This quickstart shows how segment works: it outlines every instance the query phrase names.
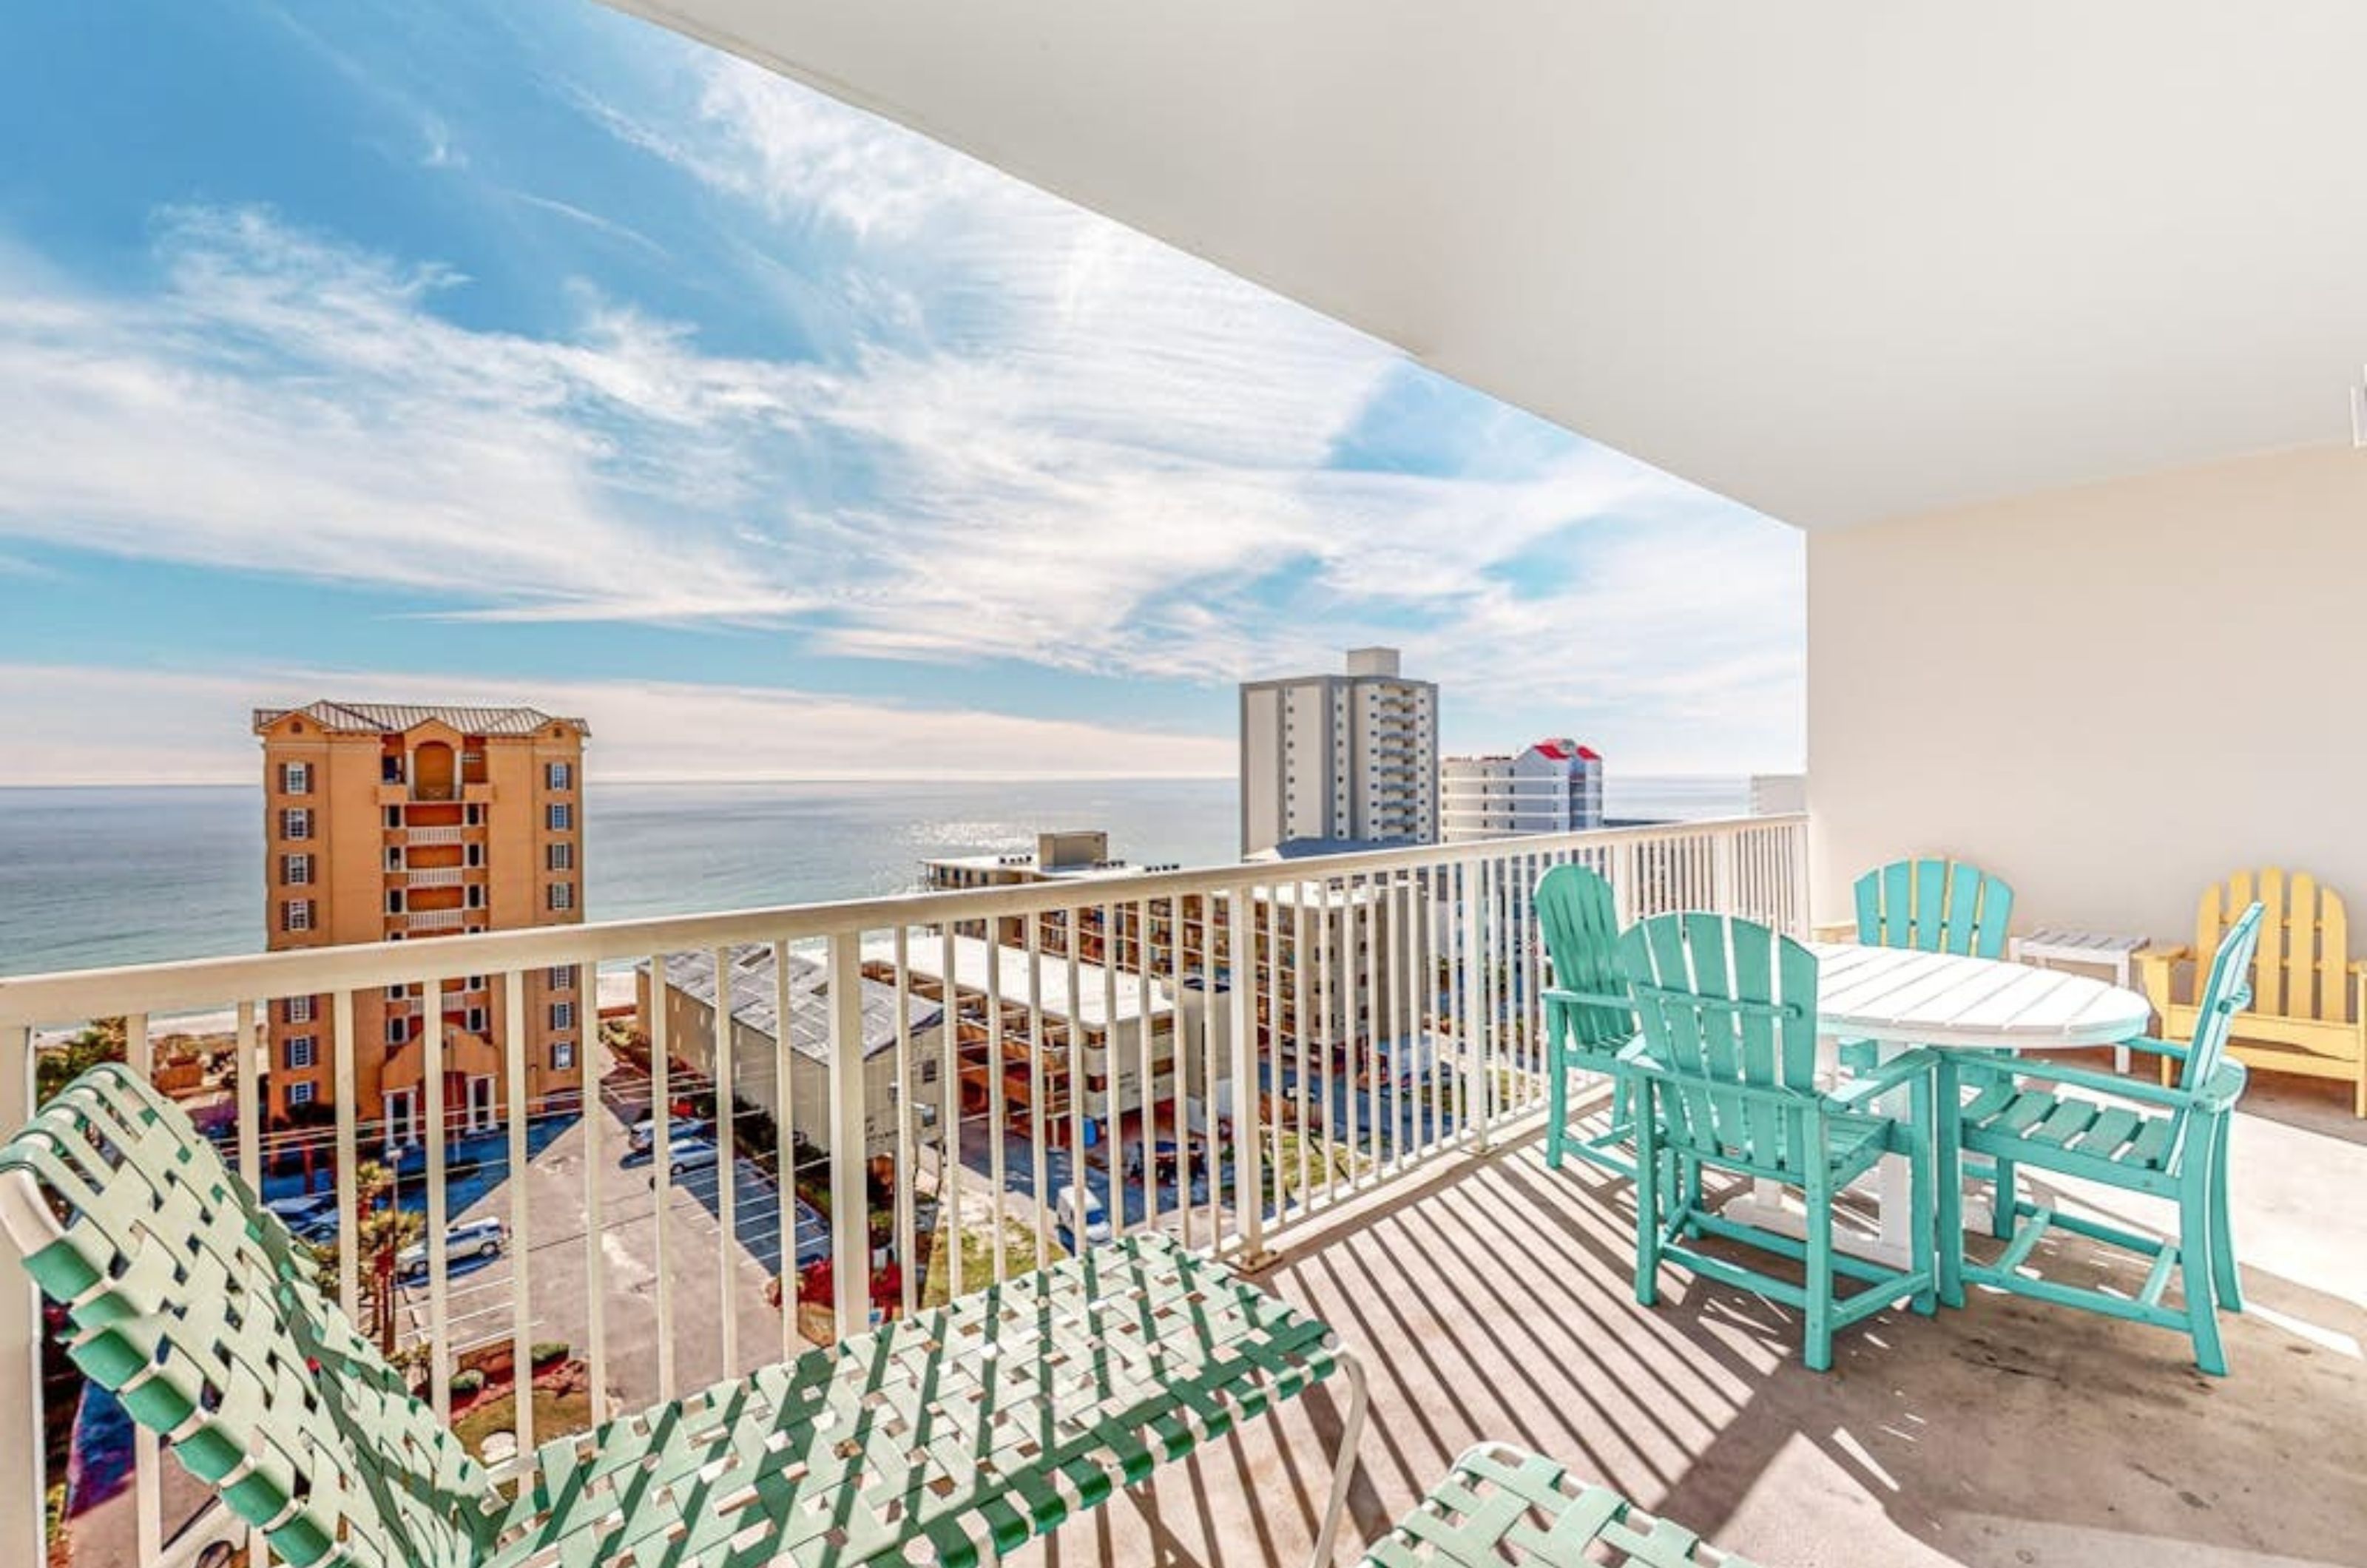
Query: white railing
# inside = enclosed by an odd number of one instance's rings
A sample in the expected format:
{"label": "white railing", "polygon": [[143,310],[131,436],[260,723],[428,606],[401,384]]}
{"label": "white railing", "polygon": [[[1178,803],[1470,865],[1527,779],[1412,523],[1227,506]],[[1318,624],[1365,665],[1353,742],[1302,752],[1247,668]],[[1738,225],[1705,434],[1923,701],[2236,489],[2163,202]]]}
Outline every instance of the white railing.
{"label": "white railing", "polygon": [[[220,1135],[231,1162],[271,1201],[305,1183],[333,1182],[343,1236],[355,1235],[363,1164],[393,1156],[394,1201],[425,1216],[427,1269],[383,1302],[360,1294],[378,1270],[341,1246],[326,1276],[364,1318],[389,1305],[399,1347],[419,1353],[425,1397],[448,1416],[463,1359],[526,1378],[544,1340],[581,1363],[582,1420],[598,1421],[1024,1268],[1067,1240],[1048,1192],[1082,1185],[1120,1231],[1156,1225],[1195,1246],[1255,1259],[1339,1203],[1501,1135],[1539,1109],[1544,960],[1528,911],[1532,886],[1549,865],[1577,861],[1611,879],[1626,919],[1676,908],[1721,908],[1806,934],[1806,818],[1792,816],[1584,833],[1255,864],[70,973],[0,982],[0,1129],[25,1118],[33,1044],[96,1018],[124,1016],[130,1058],[146,1069],[158,1020],[212,1008],[235,1044],[232,1105],[254,1107],[284,998],[323,997],[333,1121],[310,1126],[242,1114]],[[0,1251],[0,1562],[41,1562],[42,1433],[30,1285],[4,1243]],[[86,1530],[143,1567],[187,1560],[225,1526],[142,1436],[132,1488],[76,1525],[77,1562],[105,1562]],[[390,1049],[365,1034],[393,985],[415,984],[447,1003],[471,975],[491,976],[493,1063],[458,1059],[484,1049],[425,1031],[410,1084],[365,1103]],[[542,989],[554,964],[672,980],[633,1033],[600,1040],[595,988]],[[509,1242],[494,1259],[450,1256],[446,1230],[461,1217],[505,1221]],[[508,1452],[531,1456],[538,1438],[533,1399],[511,1402]],[[670,1106],[697,1117],[718,1158],[680,1156]],[[719,1032],[699,998],[730,995],[742,1026]],[[652,1120],[646,1155],[629,1129]]]}
{"label": "white railing", "polygon": [[436,887],[462,886],[464,879],[464,868],[458,866],[407,868],[402,874],[407,886],[413,887]]}
{"label": "white railing", "polygon": [[455,931],[462,928],[468,911],[457,908],[409,911],[402,918],[406,930],[413,931]]}
{"label": "white railing", "polygon": [[464,828],[459,825],[408,827],[405,831],[408,843],[417,846],[437,846],[459,845],[463,842]]}

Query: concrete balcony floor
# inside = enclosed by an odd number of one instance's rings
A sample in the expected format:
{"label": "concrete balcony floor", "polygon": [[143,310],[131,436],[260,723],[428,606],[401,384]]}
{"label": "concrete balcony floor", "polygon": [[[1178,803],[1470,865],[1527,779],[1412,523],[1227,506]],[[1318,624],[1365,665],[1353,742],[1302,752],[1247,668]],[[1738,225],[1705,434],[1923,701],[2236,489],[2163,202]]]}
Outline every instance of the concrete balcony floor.
{"label": "concrete balcony floor", "polygon": [[[1625,1183],[1580,1166],[1550,1173],[1535,1134],[1375,1198],[1290,1244],[1263,1279],[1334,1325],[1366,1359],[1375,1402],[1341,1560],[1409,1506],[1462,1449],[1485,1435],[1547,1451],[1769,1568],[1907,1568],[1910,1565],[2362,1564],[2367,1553],[2367,1132],[2330,1088],[2257,1078],[2235,1138],[2234,1201],[2248,1312],[2223,1321],[2232,1375],[2202,1376],[2180,1336],[1990,1293],[1931,1320],[1888,1313],[1838,1337],[1834,1371],[1820,1376],[1799,1365],[1795,1314],[1755,1297],[1668,1272],[1659,1308],[1637,1307],[1629,1288],[1632,1213]],[[1343,1407],[1319,1393],[1162,1473],[1147,1491],[1068,1524],[1017,1562],[1298,1568],[1305,1561]],[[2052,1274],[2134,1284],[2143,1274],[2074,1239],[2040,1255]],[[2091,1206],[2142,1218],[2151,1204],[2100,1193]]]}

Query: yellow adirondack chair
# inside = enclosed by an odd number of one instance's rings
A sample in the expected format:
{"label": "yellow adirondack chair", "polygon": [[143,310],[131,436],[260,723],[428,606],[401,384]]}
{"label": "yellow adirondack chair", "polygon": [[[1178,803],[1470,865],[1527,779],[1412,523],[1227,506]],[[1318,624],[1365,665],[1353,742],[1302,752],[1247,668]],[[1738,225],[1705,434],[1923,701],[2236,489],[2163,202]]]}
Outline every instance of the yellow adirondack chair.
{"label": "yellow adirondack chair", "polygon": [[[2144,951],[2137,954],[2147,995],[2163,1018],[2163,1032],[2173,1037],[2187,1037],[2197,1021],[2195,956],[2212,954],[2225,931],[2257,898],[2265,908],[2252,973],[2252,1008],[2237,1018],[2227,1053],[2258,1069],[2340,1079],[2353,1085],[2354,1114],[2367,1119],[2367,964],[2349,956],[2347,914],[2341,897],[2306,874],[2267,868],[2240,873],[2204,892],[2200,901],[2194,946]],[[2177,998],[2180,970],[2190,972],[2186,999]],[[2177,1064],[2165,1058],[2162,1081],[2169,1083]]]}

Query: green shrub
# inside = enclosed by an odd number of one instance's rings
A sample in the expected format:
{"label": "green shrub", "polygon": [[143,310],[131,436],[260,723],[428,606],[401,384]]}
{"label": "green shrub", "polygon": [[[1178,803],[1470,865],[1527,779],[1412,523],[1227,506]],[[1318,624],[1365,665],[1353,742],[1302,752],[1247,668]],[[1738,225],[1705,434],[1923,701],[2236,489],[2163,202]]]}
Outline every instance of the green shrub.
{"label": "green shrub", "polygon": [[538,1368],[545,1367],[567,1359],[572,1348],[568,1341],[549,1340],[535,1342],[530,1348],[531,1363]]}
{"label": "green shrub", "polygon": [[454,1374],[450,1382],[450,1393],[456,1398],[470,1397],[483,1390],[486,1381],[484,1373],[479,1369],[470,1368],[463,1370]]}

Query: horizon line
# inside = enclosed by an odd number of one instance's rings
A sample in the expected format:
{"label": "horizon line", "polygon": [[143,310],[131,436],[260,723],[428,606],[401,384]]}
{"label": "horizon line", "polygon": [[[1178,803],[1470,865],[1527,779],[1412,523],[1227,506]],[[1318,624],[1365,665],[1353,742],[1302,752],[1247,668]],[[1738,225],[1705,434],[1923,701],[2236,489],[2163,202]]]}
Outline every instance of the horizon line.
{"label": "horizon line", "polygon": [[[649,787],[816,784],[907,784],[1238,782],[1232,773],[981,772],[953,773],[824,773],[806,774],[585,776],[586,789],[616,784]],[[261,787],[261,779],[95,779],[29,782],[0,781],[0,791],[102,789],[211,789]],[[1623,774],[1627,779],[1746,780],[1767,770],[1738,768],[1727,770],[1636,770]]]}

